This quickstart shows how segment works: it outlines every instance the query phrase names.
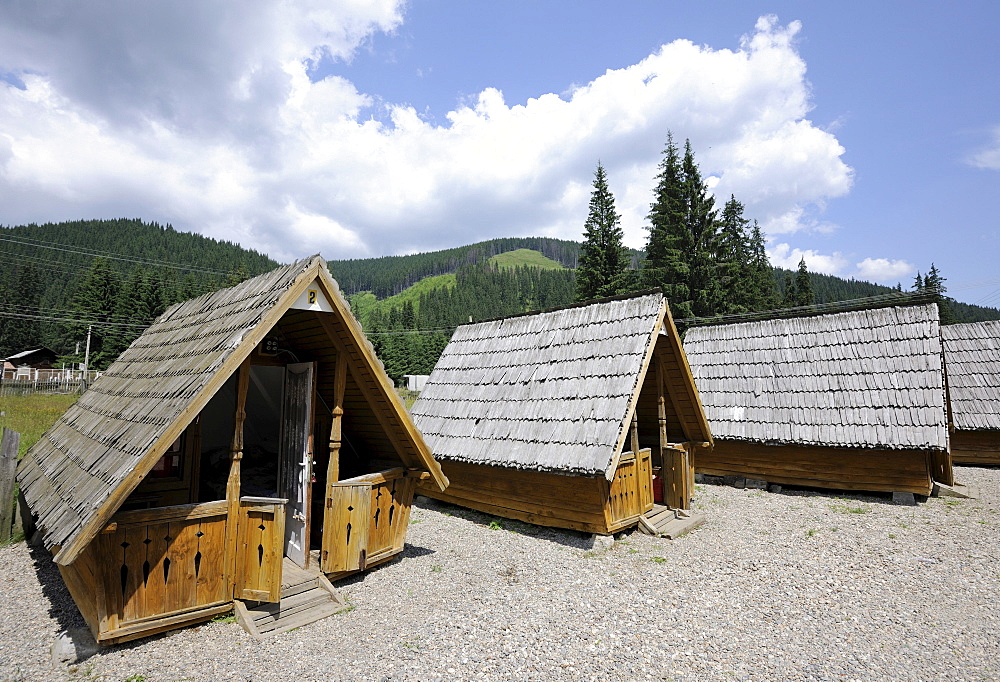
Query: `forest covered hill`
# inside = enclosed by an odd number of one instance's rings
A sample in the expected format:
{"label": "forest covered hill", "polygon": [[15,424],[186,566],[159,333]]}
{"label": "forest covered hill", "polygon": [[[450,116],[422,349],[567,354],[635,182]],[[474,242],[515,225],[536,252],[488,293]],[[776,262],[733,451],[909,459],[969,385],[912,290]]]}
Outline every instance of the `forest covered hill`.
{"label": "forest covered hill", "polygon": [[[174,230],[171,226],[131,219],[78,221],[0,228],[0,357],[32,347],[47,346],[61,354],[67,362],[80,362],[73,352],[91,324],[94,328],[92,367],[106,366],[156,315],[171,304],[270,270],[280,264],[267,256],[234,244]],[[392,375],[429,372],[454,329],[459,324],[566,305],[574,302],[575,274],[581,243],[551,238],[512,238],[491,240],[435,252],[367,259],[329,260],[330,268]],[[809,272],[817,304],[890,294],[894,288]],[[951,301],[951,307],[960,322],[1000,318],[1000,310]],[[774,278],[780,293],[790,272],[775,267]],[[630,249],[631,266],[636,267],[644,254]]]}

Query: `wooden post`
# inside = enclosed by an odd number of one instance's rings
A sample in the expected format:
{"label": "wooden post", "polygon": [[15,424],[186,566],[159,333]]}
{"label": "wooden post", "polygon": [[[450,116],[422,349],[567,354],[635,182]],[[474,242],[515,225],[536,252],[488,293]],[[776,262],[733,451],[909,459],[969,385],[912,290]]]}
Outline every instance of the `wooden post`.
{"label": "wooden post", "polygon": [[631,443],[631,448],[633,453],[638,457],[639,449],[638,428],[637,411],[634,411],[632,417],[630,433]]}
{"label": "wooden post", "polygon": [[230,470],[226,488],[227,512],[225,559],[225,568],[227,579],[227,594],[234,595],[236,576],[237,543],[239,539],[238,521],[240,516],[240,491],[241,487],[240,470],[244,447],[243,428],[246,417],[245,410],[250,371],[250,361],[249,356],[238,369],[238,381],[234,421],[234,430],[231,451]]}
{"label": "wooden post", "polygon": [[11,538],[14,513],[14,491],[20,433],[3,427],[0,439],[0,543],[7,543]]}
{"label": "wooden post", "polygon": [[332,492],[331,486],[339,480],[339,452],[342,446],[342,430],[343,404],[346,387],[347,361],[346,352],[338,352],[336,361],[334,383],[334,403],[331,411],[332,417],[329,441],[329,460],[328,465],[326,499],[330,499]]}
{"label": "wooden post", "polygon": [[664,503],[668,504],[671,472],[672,468],[672,461],[668,456],[667,451],[669,446],[668,442],[666,408],[666,397],[664,391],[666,378],[661,358],[656,354],[655,359],[655,369],[657,389],[657,402],[659,429],[659,438],[661,487],[662,499]]}
{"label": "wooden post", "polygon": [[329,453],[324,500],[323,538],[321,553],[321,568],[326,572],[330,572],[329,568],[332,564],[331,552],[335,550],[331,545],[336,523],[335,517],[338,513],[334,506],[337,490],[335,485],[340,479],[339,456],[342,445],[342,424],[344,411],[343,406],[348,368],[346,351],[338,350],[336,359],[334,381],[334,393],[329,441]]}

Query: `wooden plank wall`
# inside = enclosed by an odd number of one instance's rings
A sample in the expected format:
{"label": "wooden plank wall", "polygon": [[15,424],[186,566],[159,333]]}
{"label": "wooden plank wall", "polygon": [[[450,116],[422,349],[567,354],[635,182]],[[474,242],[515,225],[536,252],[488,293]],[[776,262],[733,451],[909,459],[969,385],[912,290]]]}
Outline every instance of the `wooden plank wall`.
{"label": "wooden plank wall", "polygon": [[783,484],[847,490],[859,490],[893,492],[909,492],[928,496],[932,490],[931,467],[931,453],[923,451],[878,451],[792,446],[771,446],[716,439],[714,449],[700,450],[696,456],[695,466],[698,472],[713,475],[738,475]]}
{"label": "wooden plank wall", "polygon": [[952,458],[955,463],[979,466],[993,466],[1000,465],[1000,431],[957,431],[951,434],[951,448]]}
{"label": "wooden plank wall", "polygon": [[498,516],[540,525],[598,533],[609,532],[604,510],[608,492],[608,481],[603,476],[597,477],[569,476],[543,472],[503,468],[449,461],[441,463],[445,474],[451,482],[448,488],[442,493],[432,481],[421,481],[418,487],[419,493],[429,497]]}

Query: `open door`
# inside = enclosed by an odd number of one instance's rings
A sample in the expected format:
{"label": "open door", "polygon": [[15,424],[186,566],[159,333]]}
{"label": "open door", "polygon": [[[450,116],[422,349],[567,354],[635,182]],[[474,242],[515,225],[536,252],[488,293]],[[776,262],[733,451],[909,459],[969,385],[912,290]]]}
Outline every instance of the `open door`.
{"label": "open door", "polygon": [[288,500],[284,528],[284,555],[303,568],[307,566],[309,551],[309,515],[312,469],[312,433],[314,384],[315,378],[314,363],[287,364],[284,382],[280,452],[281,458],[279,494]]}

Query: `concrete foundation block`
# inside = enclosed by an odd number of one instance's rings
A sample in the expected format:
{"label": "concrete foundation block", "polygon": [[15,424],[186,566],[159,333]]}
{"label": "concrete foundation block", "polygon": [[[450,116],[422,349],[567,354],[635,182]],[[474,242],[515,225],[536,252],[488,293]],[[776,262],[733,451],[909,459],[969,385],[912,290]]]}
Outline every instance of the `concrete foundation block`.
{"label": "concrete foundation block", "polygon": [[755,479],[747,478],[745,483],[745,487],[752,489],[766,490],[768,486],[767,481],[759,479]]}
{"label": "concrete foundation block", "polygon": [[615,539],[613,535],[609,535],[593,534],[592,539],[592,550],[595,551],[605,552],[611,549],[615,543]]}
{"label": "concrete foundation block", "polygon": [[916,501],[913,493],[905,492],[892,492],[892,500],[893,504],[909,506],[916,506]]}
{"label": "concrete foundation block", "polygon": [[52,665],[57,668],[75,664],[83,661],[97,653],[99,647],[90,630],[85,628],[74,628],[60,632],[50,647]]}

